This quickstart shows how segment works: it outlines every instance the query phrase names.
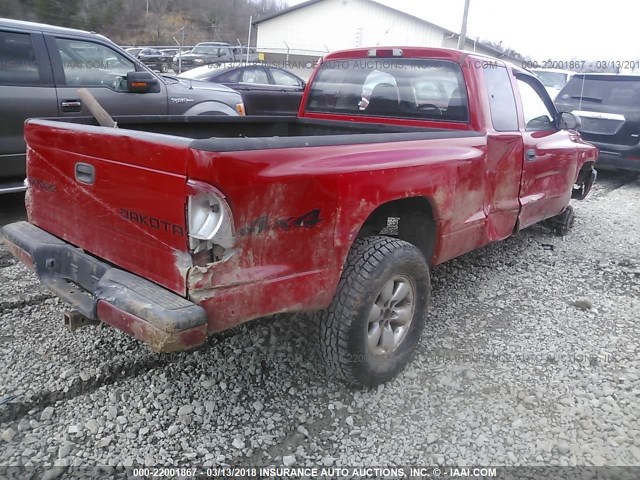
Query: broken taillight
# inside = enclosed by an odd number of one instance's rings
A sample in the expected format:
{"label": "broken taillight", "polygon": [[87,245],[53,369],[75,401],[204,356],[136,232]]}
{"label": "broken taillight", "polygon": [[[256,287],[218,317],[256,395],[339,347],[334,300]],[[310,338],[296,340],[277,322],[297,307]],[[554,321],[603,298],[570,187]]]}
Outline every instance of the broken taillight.
{"label": "broken taillight", "polygon": [[187,220],[189,248],[196,265],[211,263],[224,257],[226,251],[232,249],[235,239],[232,212],[223,194],[210,185],[196,181],[188,181]]}

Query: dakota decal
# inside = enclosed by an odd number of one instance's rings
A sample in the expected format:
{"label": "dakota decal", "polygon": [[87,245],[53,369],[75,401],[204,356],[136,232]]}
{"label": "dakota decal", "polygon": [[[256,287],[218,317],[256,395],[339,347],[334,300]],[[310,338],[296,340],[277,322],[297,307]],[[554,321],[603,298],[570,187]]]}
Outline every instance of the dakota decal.
{"label": "dakota decal", "polygon": [[119,215],[123,218],[132,222],[148,227],[152,229],[159,230],[171,233],[175,235],[183,237],[184,235],[184,227],[153,217],[137,212],[121,208],[119,211]]}
{"label": "dakota decal", "polygon": [[56,184],[54,183],[44,181],[33,177],[28,177],[28,185],[39,189],[44,190],[51,192],[56,192]]}

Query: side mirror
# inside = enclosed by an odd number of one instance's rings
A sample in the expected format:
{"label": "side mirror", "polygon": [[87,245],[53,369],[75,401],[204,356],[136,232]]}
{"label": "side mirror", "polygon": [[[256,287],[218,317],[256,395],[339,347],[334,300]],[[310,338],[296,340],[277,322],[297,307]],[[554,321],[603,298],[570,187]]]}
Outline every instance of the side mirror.
{"label": "side mirror", "polygon": [[140,72],[131,72],[127,73],[127,90],[132,93],[146,93],[159,84],[157,78],[150,73],[146,71],[142,71]]}
{"label": "side mirror", "polygon": [[558,127],[563,130],[575,130],[581,128],[581,121],[580,117],[570,112],[560,112],[559,120],[558,123]]}

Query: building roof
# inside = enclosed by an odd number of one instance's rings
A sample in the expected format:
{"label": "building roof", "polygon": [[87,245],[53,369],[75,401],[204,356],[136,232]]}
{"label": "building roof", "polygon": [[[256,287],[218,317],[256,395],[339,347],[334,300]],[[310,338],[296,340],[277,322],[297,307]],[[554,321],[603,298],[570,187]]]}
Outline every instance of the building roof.
{"label": "building roof", "polygon": [[[459,38],[459,34],[421,18],[391,7],[374,0],[362,0],[366,2],[372,3],[389,11],[419,22],[426,26],[440,30],[453,38]],[[253,22],[254,26],[272,19],[321,2],[325,0],[308,0],[299,4],[282,10],[273,14],[268,15]],[[514,59],[503,52],[481,42],[477,42],[477,45],[488,51],[492,52],[495,57],[502,58]],[[474,40],[467,37],[468,42]]]}
{"label": "building roof", "polygon": [[[393,8],[373,0],[363,0],[367,1],[394,13],[401,15],[420,22],[431,27],[441,30],[445,33],[456,35],[456,33],[442,27],[402,11]],[[308,0],[299,4],[282,10],[259,19],[252,23],[255,25],[289,13],[323,1],[325,0]]]}

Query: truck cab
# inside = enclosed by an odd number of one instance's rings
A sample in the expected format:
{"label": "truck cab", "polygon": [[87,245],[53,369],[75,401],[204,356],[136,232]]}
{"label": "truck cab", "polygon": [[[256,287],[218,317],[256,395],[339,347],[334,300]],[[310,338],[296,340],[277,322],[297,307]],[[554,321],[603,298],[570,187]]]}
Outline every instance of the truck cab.
{"label": "truck cab", "polygon": [[[186,86],[175,79],[158,75],[105,37],[94,33],[34,23],[5,19],[0,19],[0,115],[3,119],[0,129],[0,194],[24,190],[25,166],[25,146],[23,130],[25,119],[88,116],[90,113],[77,94],[77,88],[86,88],[112,116],[147,115],[218,115],[237,116],[245,113],[240,93],[221,85],[195,81]],[[128,76],[149,87],[130,91]]]}

